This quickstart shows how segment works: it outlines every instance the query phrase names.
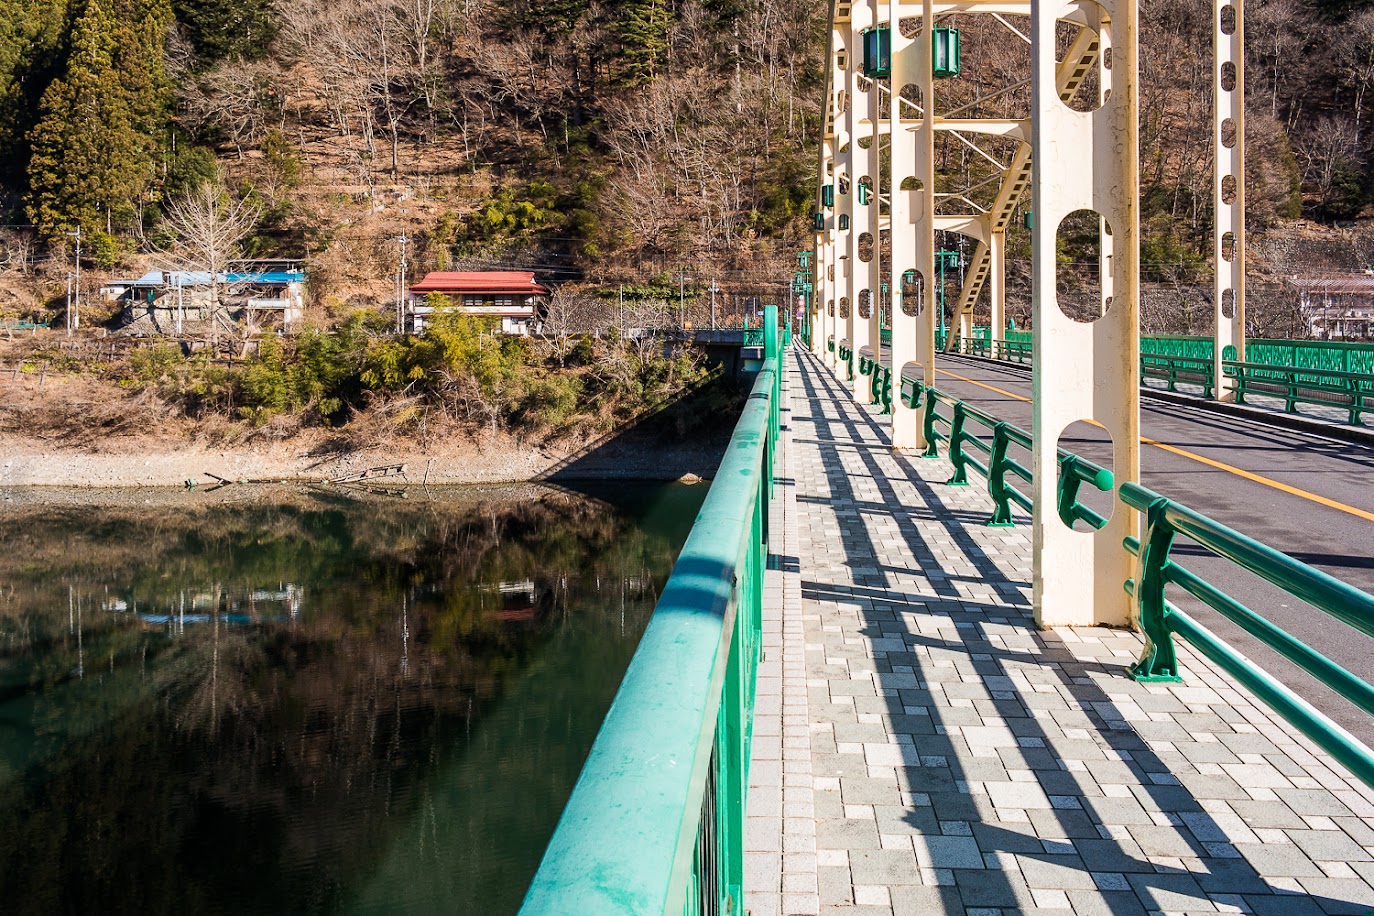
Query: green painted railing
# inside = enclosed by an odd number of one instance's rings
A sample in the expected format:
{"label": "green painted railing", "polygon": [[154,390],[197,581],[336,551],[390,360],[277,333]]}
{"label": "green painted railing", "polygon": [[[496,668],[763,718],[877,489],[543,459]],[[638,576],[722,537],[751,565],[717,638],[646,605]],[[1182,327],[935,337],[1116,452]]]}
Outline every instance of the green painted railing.
{"label": "green painted railing", "polygon": [[717,474],[603,724],[521,909],[527,915],[743,913],[744,822],[755,681],[759,657],[763,583],[767,557],[767,522],[780,417],[781,364],[775,307],[765,309],[764,362]]}
{"label": "green painted railing", "polygon": [[841,340],[838,344],[838,354],[840,362],[847,366],[847,380],[853,380],[855,377],[854,353],[848,341]]}
{"label": "green painted railing", "polygon": [[[1130,670],[1139,681],[1180,681],[1174,635],[1186,640],[1369,785],[1374,788],[1374,751],[1167,600],[1165,588],[1172,584],[1200,600],[1367,713],[1374,714],[1374,687],[1175,562],[1169,553],[1179,535],[1279,587],[1318,610],[1368,636],[1374,636],[1374,597],[1135,483],[1126,482],[1118,489],[1122,502],[1145,513],[1144,537],[1124,539],[1124,548],[1138,558],[1139,578],[1126,581],[1125,590],[1136,599],[1138,623],[1148,639],[1141,658]],[[970,467],[986,478],[995,508],[989,526],[1012,525],[1012,504],[1032,512],[1032,500],[1013,485],[1010,478],[1032,483],[1032,472],[1009,455],[1011,445],[1029,451],[1032,445],[1029,434],[918,380],[903,377],[898,395],[909,408],[921,410],[927,457],[939,457],[939,443],[945,443],[953,471],[948,485],[967,485]],[[1099,530],[1107,520],[1077,499],[1084,483],[1108,493],[1114,486],[1110,471],[1060,449],[1056,512],[1068,527],[1080,520]],[[892,370],[865,355],[861,361],[890,404]],[[1210,361],[1187,357],[1175,358],[1197,364]]]}
{"label": "green painted railing", "polygon": [[[1009,478],[1017,478],[1029,484],[1033,481],[1032,471],[1010,455],[1012,445],[1031,450],[1031,438],[1025,431],[915,379],[904,376],[899,394],[905,406],[922,411],[922,428],[927,447],[922,457],[939,458],[939,443],[944,442],[954,472],[947,483],[953,486],[968,485],[968,468],[972,468],[985,478],[996,509],[986,525],[997,527],[1013,527],[1013,503],[1029,513],[1034,506],[1030,498],[1016,488]],[[1099,530],[1107,520],[1078,500],[1081,485],[1086,482],[1104,492],[1112,491],[1113,479],[1111,472],[1087,460],[1060,449],[1057,487],[1057,513],[1070,528],[1080,520]],[[860,354],[860,372],[871,377],[872,402],[883,404],[884,413],[890,412],[892,401],[892,370],[867,354]],[[946,416],[937,412],[940,404],[950,408]],[[983,435],[976,434],[975,427],[982,427]]]}
{"label": "green painted railing", "polygon": [[[1299,404],[1342,408],[1348,411],[1348,423],[1364,426],[1363,415],[1374,408],[1374,374],[1252,361],[1242,362],[1226,358],[1222,366],[1239,403],[1244,403],[1247,395],[1264,395],[1284,399],[1286,413],[1297,414]],[[1142,338],[1139,364],[1141,380],[1156,379],[1166,381],[1168,391],[1176,391],[1179,382],[1201,385],[1203,397],[1211,399],[1216,389],[1210,342],[1195,338]],[[1000,342],[960,338],[955,351],[968,355],[1025,363],[1031,362],[1031,345],[1027,342]],[[1279,355],[1310,354],[1303,360],[1311,363],[1316,347],[1300,348],[1287,345]],[[1344,361],[1348,363],[1360,345],[1348,344]],[[1247,353],[1265,352],[1262,341],[1247,347]]]}
{"label": "green painted railing", "polygon": [[[992,334],[990,328],[982,326],[974,326],[973,330],[976,340],[988,340]],[[946,341],[949,331],[943,329],[937,329],[936,333],[935,350],[942,350]],[[890,345],[892,333],[891,328],[882,328],[880,332],[880,342],[885,345]]]}
{"label": "green painted railing", "polygon": [[1031,362],[1031,345],[1029,341],[1000,341],[959,338],[956,345],[957,352],[981,357],[1026,363]]}
{"label": "green painted railing", "polygon": [[[1254,338],[1246,341],[1246,357],[1249,362],[1273,366],[1343,372],[1374,373],[1374,344],[1337,341],[1321,341]],[[1214,342],[1211,337],[1183,336],[1154,336],[1141,338],[1141,351],[1163,356],[1178,356],[1209,360],[1213,358]]]}
{"label": "green painted railing", "polygon": [[1146,649],[1131,671],[1141,681],[1175,681],[1180,679],[1173,636],[1181,636],[1369,785],[1374,786],[1374,752],[1166,599],[1166,587],[1172,584],[1198,599],[1366,712],[1374,715],[1374,688],[1206,581],[1179,565],[1170,554],[1176,538],[1180,535],[1288,592],[1317,610],[1366,635],[1374,637],[1374,597],[1135,483],[1124,483],[1119,491],[1123,501],[1146,514],[1143,538],[1126,538],[1124,547],[1139,558],[1139,578],[1127,581],[1125,590],[1135,598],[1139,622],[1147,637]]}
{"label": "green painted railing", "polygon": [[[1256,338],[1245,341],[1247,362],[1273,367],[1368,374],[1374,374],[1374,344],[1344,342],[1288,340]],[[1140,340],[1141,353],[1162,357],[1182,357],[1195,360],[1213,360],[1214,340],[1209,337],[1185,336],[1143,336]],[[1004,335],[1006,343],[1030,343],[1032,332],[1008,330]],[[988,342],[983,334],[975,334],[973,345]],[[960,338],[955,346],[961,350],[971,342],[966,338]],[[1233,357],[1234,353],[1227,352],[1224,357]]]}

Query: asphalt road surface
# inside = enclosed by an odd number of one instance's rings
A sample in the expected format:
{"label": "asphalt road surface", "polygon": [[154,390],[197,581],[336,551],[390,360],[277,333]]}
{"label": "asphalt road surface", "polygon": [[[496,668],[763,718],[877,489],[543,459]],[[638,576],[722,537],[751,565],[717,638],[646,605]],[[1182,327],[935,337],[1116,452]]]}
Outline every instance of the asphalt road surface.
{"label": "asphalt road surface", "polygon": [[[1374,593],[1374,448],[1153,399],[1141,392],[1142,484],[1238,531],[1367,592]],[[1374,641],[1235,565],[1180,537],[1171,553],[1176,561],[1368,682],[1374,680]],[[1374,747],[1374,720],[1186,593],[1171,587],[1169,597],[1198,620],[1365,742]],[[1028,432],[1031,428],[1030,369],[942,354],[937,360],[936,387]],[[1111,442],[1104,431],[1082,422],[1071,427],[1059,445],[1111,468]],[[1101,512],[1110,505],[1104,494],[1083,500]],[[1017,524],[1030,522],[1018,509]]]}

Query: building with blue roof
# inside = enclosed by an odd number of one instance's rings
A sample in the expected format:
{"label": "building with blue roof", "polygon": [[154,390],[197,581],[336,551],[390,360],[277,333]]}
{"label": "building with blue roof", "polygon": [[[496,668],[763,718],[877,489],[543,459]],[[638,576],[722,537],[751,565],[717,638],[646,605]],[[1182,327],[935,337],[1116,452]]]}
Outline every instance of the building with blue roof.
{"label": "building with blue roof", "polygon": [[213,320],[211,306],[217,292],[220,304],[220,319],[241,325],[245,331],[274,328],[290,332],[303,317],[306,282],[305,271],[293,262],[244,263],[239,269],[214,275],[206,271],[174,271],[152,270],[135,279],[113,281],[106,286],[124,303],[124,333],[136,336],[173,335],[195,331],[202,325]]}

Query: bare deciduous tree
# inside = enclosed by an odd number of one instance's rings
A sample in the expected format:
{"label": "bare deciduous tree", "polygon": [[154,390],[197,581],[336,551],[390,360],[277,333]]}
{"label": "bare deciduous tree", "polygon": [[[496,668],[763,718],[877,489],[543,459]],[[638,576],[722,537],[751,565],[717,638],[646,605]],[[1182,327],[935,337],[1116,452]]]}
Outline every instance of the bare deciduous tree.
{"label": "bare deciduous tree", "polygon": [[252,231],[261,216],[260,206],[249,197],[236,197],[227,190],[220,179],[202,183],[182,197],[172,201],[166,210],[166,221],[171,243],[161,253],[177,268],[208,273],[209,309],[212,341],[218,341],[220,327],[232,334],[234,330],[223,308],[225,292],[233,285],[229,269],[240,253],[243,241]]}

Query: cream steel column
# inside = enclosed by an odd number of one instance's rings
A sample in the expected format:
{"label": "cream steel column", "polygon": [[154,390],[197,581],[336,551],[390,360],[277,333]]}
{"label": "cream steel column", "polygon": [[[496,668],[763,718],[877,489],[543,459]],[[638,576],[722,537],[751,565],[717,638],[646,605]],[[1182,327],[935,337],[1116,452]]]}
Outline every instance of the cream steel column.
{"label": "cream steel column", "polygon": [[823,357],[826,365],[839,377],[839,345],[845,334],[840,305],[841,299],[848,295],[849,283],[846,275],[848,243],[847,233],[839,230],[839,215],[841,211],[839,188],[843,172],[843,162],[839,151],[847,139],[847,92],[848,36],[847,25],[840,16],[842,10],[847,20],[848,0],[832,0],[829,48],[829,73],[827,81],[827,111],[822,143],[823,155],[820,182],[834,186],[831,206],[821,208],[825,218],[828,255],[825,268],[827,291],[825,306],[827,334],[833,344],[827,344]]}
{"label": "cream steel column", "polygon": [[933,49],[934,7],[933,0],[924,0],[921,4],[921,29],[915,39],[917,69],[914,80],[920,91],[920,122],[914,134],[916,155],[915,176],[921,187],[912,196],[911,212],[916,248],[916,266],[921,278],[921,308],[916,323],[915,360],[921,367],[921,383],[927,387],[935,386],[935,352],[937,321],[934,286],[935,278],[935,98],[933,68]]}
{"label": "cream steel column", "polygon": [[[918,223],[929,227],[934,222],[929,189],[933,177],[922,167],[934,161],[932,156],[921,156],[920,147],[929,146],[934,132],[922,129],[923,119],[910,104],[899,97],[906,84],[922,86],[922,99],[929,97],[924,88],[930,84],[930,32],[924,28],[915,39],[904,36],[899,25],[902,18],[929,12],[928,6],[899,2],[890,5],[891,101],[889,116],[890,155],[889,166],[892,297],[891,361],[893,376],[893,399],[891,419],[891,441],[895,450],[924,449],[926,445],[919,420],[920,412],[907,406],[900,398],[901,368],[917,359],[917,325],[929,312],[929,284],[917,284],[908,290],[902,278],[910,271],[929,272],[930,264],[919,256]],[[910,182],[922,182],[921,190],[903,189]]]}
{"label": "cream steel column", "polygon": [[842,43],[837,48],[835,58],[840,75],[835,146],[837,151],[835,160],[834,185],[835,242],[836,362],[835,368],[837,377],[852,390],[852,382],[849,378],[849,365],[839,360],[840,342],[846,340],[852,349],[853,334],[855,285],[853,265],[856,232],[853,225],[850,189],[855,148],[854,139],[855,107],[852,90],[852,49],[849,44],[849,23],[845,22],[838,36],[843,35]]}
{"label": "cream steel column", "polygon": [[[1113,241],[1107,219],[1103,216],[1099,221],[1099,256],[1100,314],[1105,315],[1113,301],[1112,264]],[[1096,24],[1099,46],[1095,68],[1098,76],[1097,105],[1102,106],[1111,95],[1111,71],[1106,63],[1111,53],[1111,32],[1109,24],[1099,20]]]}
{"label": "cream steel column", "polygon": [[872,23],[873,15],[872,0],[865,1],[851,6],[846,38],[846,82],[849,104],[845,111],[846,142],[842,156],[849,179],[845,188],[837,187],[837,204],[849,218],[846,254],[848,283],[849,314],[844,326],[851,350],[852,377],[845,376],[849,388],[857,399],[866,400],[867,379],[859,371],[860,349],[868,343],[869,322],[859,316],[859,303],[868,282],[867,264],[859,260],[860,236],[866,227],[864,216],[857,203],[859,180],[867,163],[867,151],[860,148],[858,140],[871,135],[872,124],[867,121],[870,97],[875,88],[862,74],[861,31]]}
{"label": "cream steel column", "polygon": [[[1113,48],[1112,95],[1098,111],[1075,113],[1061,101],[1056,86],[1055,29],[1058,18],[1085,23],[1079,11],[1091,1],[1032,0],[1032,119],[1033,198],[1037,209],[1032,233],[1033,321],[1033,446],[1033,576],[1035,620],[1044,626],[1130,623],[1130,605],[1121,585],[1132,573],[1133,558],[1120,547],[1124,536],[1138,534],[1136,513],[1116,499],[1108,526],[1094,533],[1076,532],[1065,526],[1056,514],[1057,447],[1060,434],[1076,420],[1096,420],[1113,438],[1115,482],[1139,480],[1138,301],[1138,167],[1137,0],[1102,0]],[[1075,323],[1059,309],[1056,297],[1056,236],[1059,223],[1071,211],[1091,208],[1107,219],[1113,231],[1113,303],[1107,314],[1091,324]]]}
{"label": "cream steel column", "polygon": [[[854,190],[856,217],[872,240],[869,260],[857,265],[868,292],[868,314],[862,334],[871,350],[875,368],[882,364],[881,342],[882,234],[881,224],[880,179],[880,81],[873,78],[869,81],[867,131],[871,141],[865,157],[864,176],[868,178],[868,204],[861,207],[857,204],[857,186]],[[865,403],[876,403],[880,401],[881,391],[875,399],[873,377],[863,377],[861,401]],[[869,0],[867,7],[870,19],[869,28],[878,23],[878,0]]]}
{"label": "cream steel column", "polygon": [[1221,370],[1225,346],[1235,346],[1237,360],[1245,360],[1245,167],[1243,13],[1240,0],[1213,0],[1214,91],[1213,138],[1216,153],[1213,190],[1215,219],[1213,243],[1214,284],[1214,345],[1213,366],[1216,397],[1220,400],[1235,400],[1235,380],[1226,378]]}
{"label": "cream steel column", "polygon": [[[811,269],[812,292],[810,309],[811,333],[810,350],[816,356],[823,357],[826,346],[825,300],[830,286],[825,280],[828,253],[826,239],[827,230],[822,229],[814,231],[813,242],[813,255]],[[820,202],[820,187],[824,179],[824,160],[822,159],[817,190],[815,213],[823,212]]]}
{"label": "cream steel column", "polygon": [[[995,343],[1005,341],[1006,337],[1005,280],[1005,232],[1001,230],[994,230],[989,233],[989,251],[991,263],[988,279],[991,309],[990,322],[990,341]],[[1001,356],[993,345],[991,356]]]}

